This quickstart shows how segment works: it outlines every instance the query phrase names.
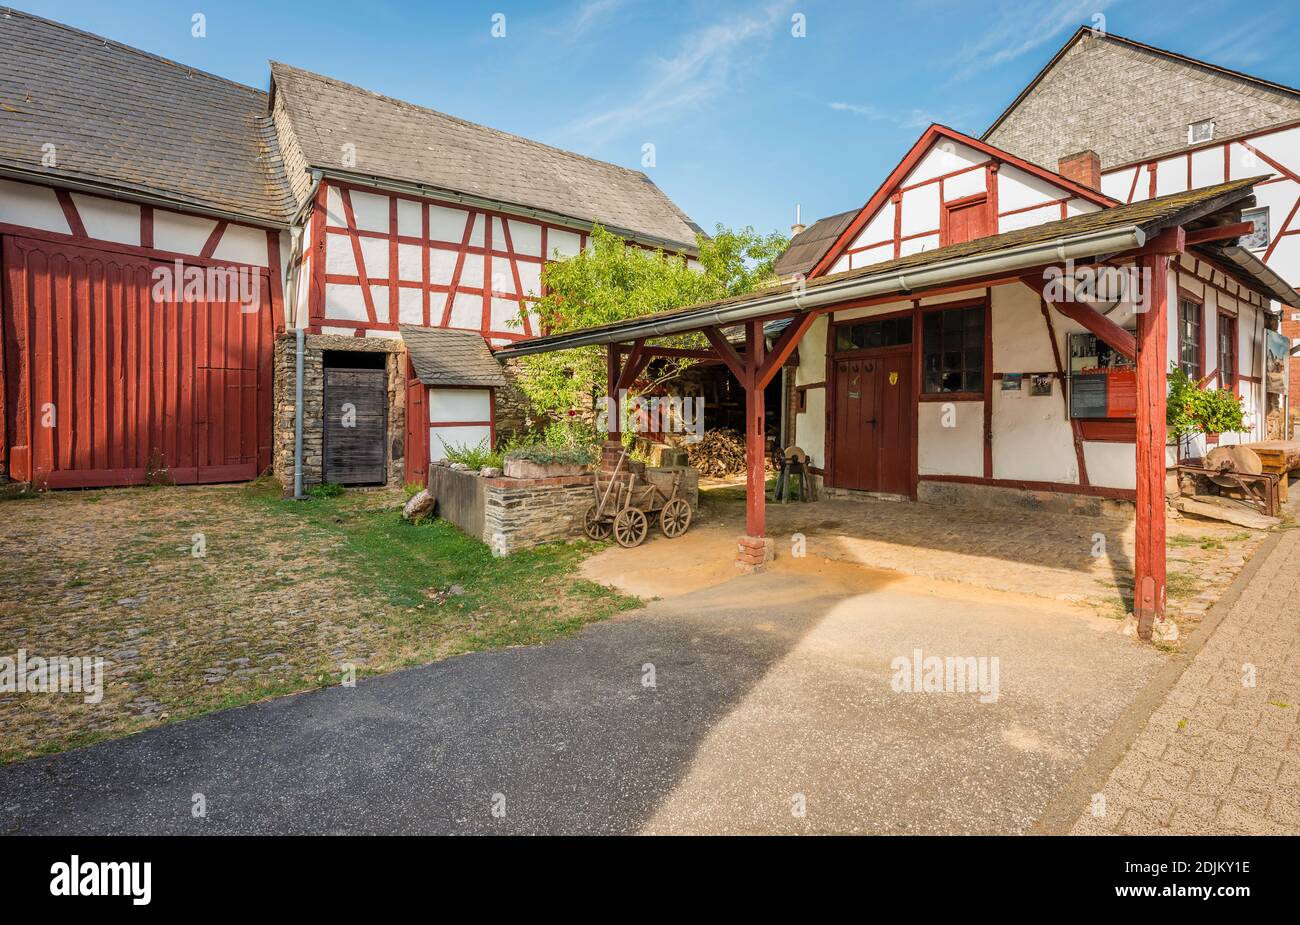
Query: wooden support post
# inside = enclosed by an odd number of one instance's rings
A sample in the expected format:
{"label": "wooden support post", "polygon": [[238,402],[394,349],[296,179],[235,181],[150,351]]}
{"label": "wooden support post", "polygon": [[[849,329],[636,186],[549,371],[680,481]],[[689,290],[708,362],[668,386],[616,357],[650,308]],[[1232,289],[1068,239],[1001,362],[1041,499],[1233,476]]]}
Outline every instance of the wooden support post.
{"label": "wooden support post", "polygon": [[762,322],[749,320],[746,324],[746,353],[744,358],[746,379],[742,384],[746,392],[746,444],[747,490],[746,529],[748,537],[760,538],[765,536],[765,474],[764,389],[758,384],[765,346]]}
{"label": "wooden support post", "polygon": [[618,400],[618,383],[620,376],[620,344],[607,344],[607,403],[608,426],[607,441],[619,442],[621,432],[621,417],[622,409],[616,404]]}
{"label": "wooden support post", "polygon": [[1166,599],[1166,532],[1165,509],[1166,457],[1166,388],[1168,309],[1168,254],[1151,254],[1142,256],[1142,268],[1149,272],[1147,310],[1137,314],[1136,389],[1137,393],[1136,450],[1136,540],[1134,610],[1139,638],[1150,640],[1154,623],[1164,619]]}

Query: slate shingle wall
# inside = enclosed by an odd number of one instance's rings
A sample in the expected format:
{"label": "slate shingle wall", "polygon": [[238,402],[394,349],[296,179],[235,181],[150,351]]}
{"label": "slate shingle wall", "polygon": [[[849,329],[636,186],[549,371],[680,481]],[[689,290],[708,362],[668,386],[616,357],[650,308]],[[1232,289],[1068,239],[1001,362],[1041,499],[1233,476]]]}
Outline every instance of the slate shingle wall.
{"label": "slate shingle wall", "polygon": [[1184,149],[1187,145],[1187,128],[1191,122],[1214,118],[1216,137],[1229,137],[1300,118],[1300,97],[1107,38],[1087,35],[1073,45],[1018,107],[985,139],[989,143],[1053,170],[1060,158],[1089,147],[1100,155],[1103,169]]}

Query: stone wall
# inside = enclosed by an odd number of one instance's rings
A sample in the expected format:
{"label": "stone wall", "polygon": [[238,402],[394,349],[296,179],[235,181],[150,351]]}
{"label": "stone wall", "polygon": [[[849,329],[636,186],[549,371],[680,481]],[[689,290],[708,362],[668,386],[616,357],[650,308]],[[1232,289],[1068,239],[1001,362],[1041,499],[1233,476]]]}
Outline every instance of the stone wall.
{"label": "stone wall", "polygon": [[[397,339],[332,335],[308,335],[305,339],[304,380],[303,482],[306,487],[322,482],[324,351],[382,352],[387,354],[388,406],[388,486],[401,486],[404,475],[405,408],[405,375],[406,359],[404,343]],[[296,376],[296,357],[295,334],[291,331],[278,337],[275,342],[274,365],[273,474],[286,490],[292,490],[294,476],[294,424]]]}
{"label": "stone wall", "polygon": [[543,479],[486,478],[482,480],[484,488],[484,517],[483,540],[495,550],[501,550],[503,554],[553,541],[581,538],[583,534],[583,514],[593,502],[593,475],[583,475]]}
{"label": "stone wall", "polygon": [[[1030,510],[1091,516],[1132,517],[1135,511],[1134,502],[1075,493],[1029,490],[1001,486],[921,480],[918,485],[917,493],[919,502],[965,508],[985,508],[997,510]],[[827,494],[839,494],[832,488]]]}

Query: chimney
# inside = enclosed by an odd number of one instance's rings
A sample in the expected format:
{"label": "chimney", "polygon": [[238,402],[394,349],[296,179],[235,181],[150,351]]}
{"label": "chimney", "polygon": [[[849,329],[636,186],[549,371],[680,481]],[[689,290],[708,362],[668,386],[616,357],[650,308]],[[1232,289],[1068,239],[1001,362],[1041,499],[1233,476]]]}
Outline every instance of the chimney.
{"label": "chimney", "polygon": [[1058,163],[1058,172],[1063,176],[1095,191],[1100,191],[1100,160],[1098,154],[1089,148],[1080,152],[1061,158]]}
{"label": "chimney", "polygon": [[795,237],[804,231],[805,227],[801,222],[801,206],[797,202],[796,207],[796,218],[795,222],[791,227],[791,238]]}

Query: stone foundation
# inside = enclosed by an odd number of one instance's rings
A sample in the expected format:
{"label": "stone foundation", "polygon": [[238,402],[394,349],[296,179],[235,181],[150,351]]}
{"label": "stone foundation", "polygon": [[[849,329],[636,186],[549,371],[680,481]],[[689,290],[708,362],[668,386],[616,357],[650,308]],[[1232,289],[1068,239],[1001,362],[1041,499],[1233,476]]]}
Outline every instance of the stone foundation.
{"label": "stone foundation", "polygon": [[1089,516],[1132,517],[1135,509],[1132,501],[1064,492],[1016,489],[1002,486],[921,480],[918,486],[918,501],[935,504],[974,509],[984,508],[998,510],[1028,510]]}
{"label": "stone foundation", "polygon": [[[319,485],[322,481],[324,351],[387,352],[388,405],[389,409],[387,483],[391,487],[402,486],[404,476],[406,346],[399,339],[329,335],[309,335],[305,337],[304,376],[303,486]],[[274,358],[273,474],[286,490],[292,490],[294,476],[296,361],[296,337],[292,331],[275,338]]]}

